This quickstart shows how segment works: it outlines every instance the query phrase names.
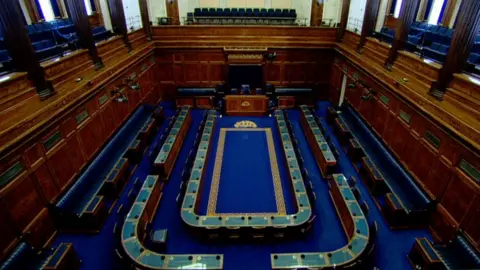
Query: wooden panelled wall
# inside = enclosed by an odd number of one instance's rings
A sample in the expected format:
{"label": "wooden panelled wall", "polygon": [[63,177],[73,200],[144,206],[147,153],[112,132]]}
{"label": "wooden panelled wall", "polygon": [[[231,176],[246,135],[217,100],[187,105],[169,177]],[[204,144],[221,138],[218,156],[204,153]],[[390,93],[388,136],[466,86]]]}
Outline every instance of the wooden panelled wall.
{"label": "wooden panelled wall", "polygon": [[[201,87],[216,87],[218,84],[227,82],[228,76],[228,65],[236,63],[228,59],[228,54],[220,49],[200,49],[188,50],[180,49],[158,50],[156,55],[159,69],[158,77],[162,88],[168,96],[172,97],[175,93],[176,89],[181,86]],[[263,70],[265,82],[278,87],[313,87],[319,98],[328,98],[330,68],[333,62],[333,58],[334,54],[332,49],[270,49],[269,53],[276,52],[276,57],[272,62],[267,59],[258,64],[263,64]]]}
{"label": "wooden panelled wall", "polygon": [[[150,51],[125,63],[129,67],[121,74],[107,78],[101,86],[89,96],[80,100],[58,117],[51,119],[48,128],[32,133],[28,143],[19,148],[7,158],[3,157],[0,169],[2,177],[12,176],[15,178],[0,190],[0,230],[5,233],[0,239],[0,259],[13,247],[20,235],[35,237],[30,242],[41,246],[46,243],[45,235],[52,235],[44,230],[55,230],[44,206],[56,202],[57,198],[71,186],[80,173],[112,135],[135,109],[141,103],[155,104],[161,97],[157,81],[157,68],[153,51],[150,47]],[[129,90],[125,85],[126,78],[134,78],[140,83],[141,91]],[[120,89],[128,98],[128,102],[122,104],[114,99],[118,96],[110,91]],[[144,43],[145,36],[141,35]]]}
{"label": "wooden panelled wall", "polygon": [[[332,70],[331,83],[331,96],[333,102],[338,102],[343,75],[347,76],[347,85],[360,81],[366,86],[347,87],[345,94],[345,101],[352,106],[391,150],[404,166],[411,172],[415,179],[431,198],[439,202],[438,206],[431,219],[431,228],[435,238],[442,241],[449,241],[459,229],[463,230],[473,243],[480,249],[480,186],[465,168],[467,163],[476,168],[480,168],[480,157],[442,128],[411,104],[394,92],[383,86],[371,76],[342,56],[338,56],[335,60]],[[360,99],[368,87],[377,93],[369,100]]]}

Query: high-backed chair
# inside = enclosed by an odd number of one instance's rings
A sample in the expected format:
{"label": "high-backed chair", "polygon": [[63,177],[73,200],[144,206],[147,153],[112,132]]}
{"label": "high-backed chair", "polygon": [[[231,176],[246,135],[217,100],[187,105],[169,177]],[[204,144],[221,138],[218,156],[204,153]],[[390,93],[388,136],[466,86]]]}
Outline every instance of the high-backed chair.
{"label": "high-backed chair", "polygon": [[260,16],[263,17],[268,17],[268,12],[266,8],[262,8],[260,11]]}
{"label": "high-backed chair", "polygon": [[274,17],[275,15],[275,10],[271,8],[269,10],[268,8],[267,16],[270,17]]}
{"label": "high-backed chair", "polygon": [[230,17],[232,14],[231,10],[229,9],[231,8],[225,8],[223,11],[223,16],[226,17]]}
{"label": "high-backed chair", "polygon": [[202,15],[202,13],[200,8],[195,8],[194,11],[194,16],[197,17],[201,17]]}
{"label": "high-backed chair", "polygon": [[246,12],[245,8],[240,8],[239,11],[239,17],[245,17],[246,16]]}
{"label": "high-backed chair", "polygon": [[246,11],[246,16],[250,17],[253,16],[253,9],[251,8],[247,8]]}

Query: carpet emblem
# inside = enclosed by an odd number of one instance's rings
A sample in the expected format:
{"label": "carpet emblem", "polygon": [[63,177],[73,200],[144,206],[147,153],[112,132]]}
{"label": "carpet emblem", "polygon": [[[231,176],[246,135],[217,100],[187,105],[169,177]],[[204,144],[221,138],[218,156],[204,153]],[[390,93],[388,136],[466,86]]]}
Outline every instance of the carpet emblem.
{"label": "carpet emblem", "polygon": [[257,124],[252,121],[244,120],[245,121],[240,121],[236,123],[235,123],[234,127],[237,128],[256,128],[258,127]]}

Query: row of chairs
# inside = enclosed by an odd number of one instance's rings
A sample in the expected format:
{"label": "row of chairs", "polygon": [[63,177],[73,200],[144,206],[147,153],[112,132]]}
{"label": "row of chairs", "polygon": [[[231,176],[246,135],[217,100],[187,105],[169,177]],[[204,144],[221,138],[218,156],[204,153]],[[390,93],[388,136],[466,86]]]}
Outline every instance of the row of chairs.
{"label": "row of chairs", "polygon": [[[431,25],[424,22],[415,22],[412,26],[406,43],[405,44],[405,49],[418,54],[422,57],[425,57],[436,61],[442,63],[444,62],[453,36],[454,30],[447,27],[435,25]],[[477,72],[475,67],[480,65],[480,34],[476,38],[475,45],[467,61],[467,71]],[[396,30],[385,27],[379,32],[374,34],[382,41],[390,44],[393,42],[393,38]]]}
{"label": "row of chairs", "polygon": [[284,9],[246,8],[224,8],[226,9],[218,8],[196,8],[193,13],[191,12],[187,13],[186,24],[243,24],[266,25],[270,24],[279,25],[296,25],[297,14],[295,9]]}
{"label": "row of chairs", "polygon": [[[65,52],[75,50],[79,48],[78,39],[73,23],[69,18],[55,21],[31,24],[26,26],[27,31],[39,61],[45,61],[56,57],[63,56]],[[14,68],[11,58],[4,43],[4,39],[0,36],[0,73],[13,70]],[[112,36],[112,31],[106,30],[104,26],[96,26],[92,31],[96,43],[107,39]]]}
{"label": "row of chairs", "polygon": [[298,16],[295,9],[282,9],[250,8],[224,8],[195,8],[193,15],[195,17],[246,17],[281,18],[287,18],[294,19]]}

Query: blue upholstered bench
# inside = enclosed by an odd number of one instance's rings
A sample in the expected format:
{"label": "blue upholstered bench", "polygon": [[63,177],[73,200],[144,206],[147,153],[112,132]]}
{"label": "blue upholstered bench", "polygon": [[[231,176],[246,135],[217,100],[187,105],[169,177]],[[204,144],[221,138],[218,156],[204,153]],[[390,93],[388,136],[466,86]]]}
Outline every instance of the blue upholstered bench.
{"label": "blue upholstered bench", "polygon": [[278,96],[291,96],[304,95],[308,95],[313,93],[313,89],[311,88],[275,88],[275,94]]}
{"label": "blue upholstered bench", "polygon": [[421,190],[414,180],[391,154],[352,108],[348,107],[340,116],[349,128],[357,141],[362,146],[370,161],[375,164],[376,169],[383,175],[387,190],[385,192],[391,192],[396,196],[391,198],[393,204],[398,200],[407,216],[412,217],[407,219],[413,222],[422,224],[426,222],[427,215],[424,213],[429,210],[432,204],[432,200]]}
{"label": "blue upholstered bench", "polygon": [[216,89],[214,88],[178,88],[177,93],[181,96],[212,96],[216,95]]}
{"label": "blue upholstered bench", "polygon": [[[148,105],[144,105],[139,107],[114,136],[100,153],[91,163],[71,188],[63,196],[57,203],[55,209],[58,216],[57,221],[60,226],[65,228],[88,229],[98,228],[102,222],[101,215],[105,213],[104,204],[107,199],[102,195],[110,196],[113,190],[121,190],[128,179],[130,172],[128,159],[124,158],[127,151],[137,139],[142,131],[147,126],[151,125],[152,107]],[[85,222],[78,222],[78,218],[84,221]]]}
{"label": "blue upholstered bench", "polygon": [[458,235],[452,242],[445,246],[436,245],[435,248],[437,252],[441,257],[444,264],[447,269],[480,269],[480,256],[467,240],[461,235]]}
{"label": "blue upholstered bench", "polygon": [[25,243],[20,243],[17,247],[10,255],[5,262],[1,265],[0,270],[15,269],[41,269],[46,262],[48,256],[43,256],[39,255],[37,250],[34,249],[29,245]]}
{"label": "blue upholstered bench", "polygon": [[0,266],[0,270],[10,270],[23,269],[27,270],[42,269],[50,270],[57,269],[78,269],[79,263],[80,263],[73,249],[72,244],[68,243],[61,243],[56,249],[52,250],[40,251],[36,250],[26,243],[20,243],[16,248]]}

